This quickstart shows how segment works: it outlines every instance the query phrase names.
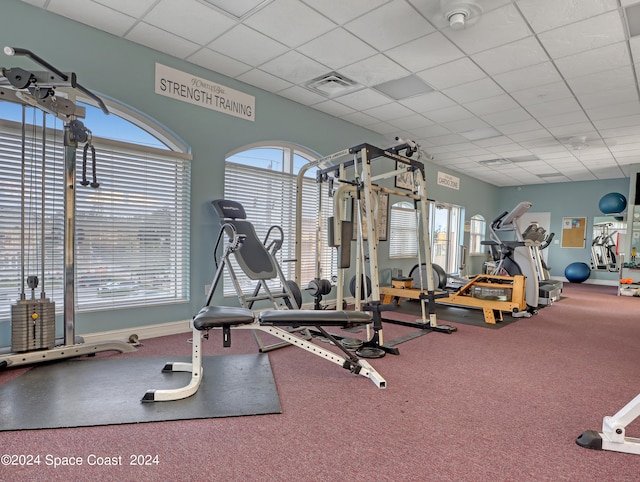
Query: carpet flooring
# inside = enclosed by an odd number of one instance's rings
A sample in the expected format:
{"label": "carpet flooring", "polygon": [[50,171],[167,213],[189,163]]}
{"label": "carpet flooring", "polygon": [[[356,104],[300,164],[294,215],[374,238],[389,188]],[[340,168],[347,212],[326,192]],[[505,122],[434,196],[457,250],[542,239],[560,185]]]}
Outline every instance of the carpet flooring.
{"label": "carpet flooring", "polygon": [[[5,454],[39,454],[43,463],[37,466],[15,463],[0,468],[0,480],[13,482],[52,481],[226,481],[277,482],[285,480],[324,482],[342,481],[529,482],[639,482],[640,456],[583,449],[574,442],[585,429],[599,430],[604,416],[614,414],[640,392],[640,298],[616,297],[616,287],[567,283],[562,294],[567,297],[531,317],[497,330],[452,322],[459,330],[452,334],[431,333],[400,344],[400,355],[368,360],[387,381],[387,390],[377,389],[370,381],[293,346],[268,353],[282,408],[281,414],[88,427],[0,432],[0,443]],[[98,356],[108,358],[129,358],[189,356],[188,333],[145,340],[136,353]],[[214,333],[203,347],[203,355],[257,353],[256,344],[250,331],[240,330],[233,335],[233,347],[222,349],[220,333]],[[82,457],[84,465],[55,467],[44,464],[45,455]],[[87,464],[90,454],[122,456],[123,465],[109,467]],[[413,331],[408,327],[384,324],[384,339],[393,340]],[[130,457],[138,454],[158,455],[157,463],[133,466]],[[0,372],[0,386],[20,376],[25,370],[20,368]],[[627,436],[640,437],[640,419],[627,426]]]}

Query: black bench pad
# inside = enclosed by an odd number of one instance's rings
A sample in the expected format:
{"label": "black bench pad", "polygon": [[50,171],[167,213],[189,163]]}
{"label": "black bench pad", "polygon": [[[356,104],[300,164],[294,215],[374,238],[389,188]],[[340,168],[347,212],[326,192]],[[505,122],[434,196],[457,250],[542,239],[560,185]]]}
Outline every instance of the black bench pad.
{"label": "black bench pad", "polygon": [[339,326],[348,327],[371,323],[372,318],[369,313],[357,311],[312,310],[270,310],[261,312],[258,317],[261,325],[282,326]]}
{"label": "black bench pad", "polygon": [[220,327],[254,323],[254,313],[248,309],[236,307],[216,306],[206,306],[193,318],[193,327],[198,330],[206,330]]}

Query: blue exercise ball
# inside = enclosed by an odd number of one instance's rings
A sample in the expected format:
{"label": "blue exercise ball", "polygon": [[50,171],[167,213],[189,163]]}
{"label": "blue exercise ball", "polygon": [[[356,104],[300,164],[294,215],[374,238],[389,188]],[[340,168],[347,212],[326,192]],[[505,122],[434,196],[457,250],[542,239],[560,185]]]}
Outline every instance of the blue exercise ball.
{"label": "blue exercise ball", "polygon": [[566,267],[564,272],[565,276],[569,282],[576,283],[582,283],[590,277],[591,270],[589,266],[585,263],[581,262],[575,262],[570,264]]}
{"label": "blue exercise ball", "polygon": [[600,211],[604,214],[610,214],[619,213],[623,212],[626,208],[627,204],[627,199],[622,193],[613,192],[605,195],[600,199],[599,203],[599,207]]}

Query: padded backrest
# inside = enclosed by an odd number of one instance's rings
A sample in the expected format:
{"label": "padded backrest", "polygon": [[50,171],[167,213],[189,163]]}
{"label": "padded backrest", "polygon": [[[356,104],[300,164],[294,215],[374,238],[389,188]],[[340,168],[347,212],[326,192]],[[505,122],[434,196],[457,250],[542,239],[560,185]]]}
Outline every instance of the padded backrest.
{"label": "padded backrest", "polygon": [[227,224],[233,226],[238,234],[244,237],[244,238],[238,249],[234,251],[235,258],[243,272],[252,280],[267,280],[276,278],[278,274],[275,260],[258,237],[252,223],[246,220],[246,213],[242,205],[235,201],[219,199],[212,201],[212,205],[221,219],[221,224]]}

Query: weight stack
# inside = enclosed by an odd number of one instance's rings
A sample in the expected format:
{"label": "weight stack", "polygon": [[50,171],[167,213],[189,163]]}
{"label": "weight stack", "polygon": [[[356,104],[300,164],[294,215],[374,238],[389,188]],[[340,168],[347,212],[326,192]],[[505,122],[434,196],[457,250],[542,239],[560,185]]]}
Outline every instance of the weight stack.
{"label": "weight stack", "polygon": [[12,307],[12,351],[16,353],[37,350],[53,348],[55,344],[55,303],[45,298],[36,300],[20,300]]}

